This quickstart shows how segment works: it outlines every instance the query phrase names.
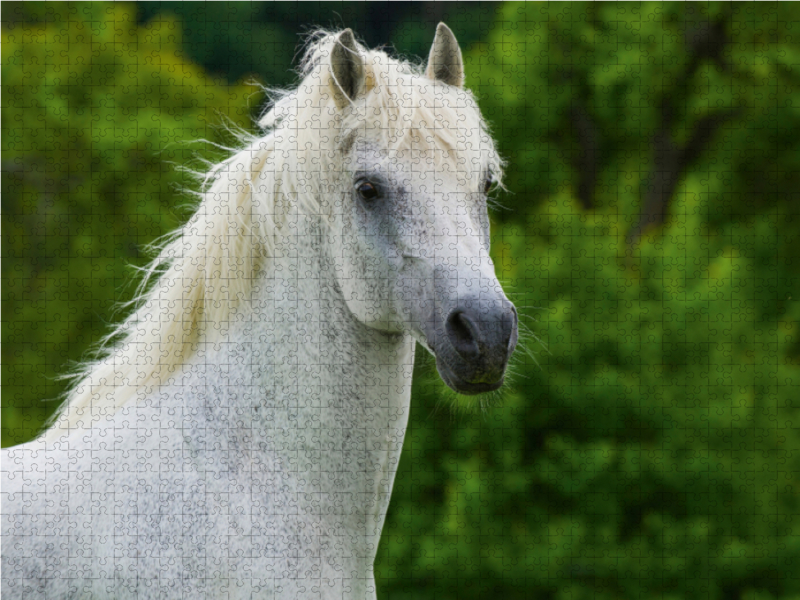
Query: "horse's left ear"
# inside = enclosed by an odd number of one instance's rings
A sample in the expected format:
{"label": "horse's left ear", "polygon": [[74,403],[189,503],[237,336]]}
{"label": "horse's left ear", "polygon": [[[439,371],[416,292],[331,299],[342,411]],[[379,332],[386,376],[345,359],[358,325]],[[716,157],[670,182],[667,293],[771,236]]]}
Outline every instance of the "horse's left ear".
{"label": "horse's left ear", "polygon": [[457,41],[452,31],[445,24],[440,22],[438,26],[433,44],[429,54],[428,63],[425,74],[429,79],[441,81],[447,84],[461,88],[464,83],[464,69],[461,51]]}
{"label": "horse's left ear", "polygon": [[348,28],[341,32],[334,43],[331,53],[331,68],[332,78],[331,85],[333,89],[335,102],[340,110],[345,108],[363,92],[365,83],[365,72],[362,57],[358,50],[352,30]]}

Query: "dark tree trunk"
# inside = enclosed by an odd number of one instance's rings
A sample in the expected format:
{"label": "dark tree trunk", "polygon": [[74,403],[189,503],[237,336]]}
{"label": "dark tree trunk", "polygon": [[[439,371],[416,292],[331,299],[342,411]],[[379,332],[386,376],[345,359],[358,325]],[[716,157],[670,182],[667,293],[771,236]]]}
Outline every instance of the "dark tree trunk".
{"label": "dark tree trunk", "polygon": [[578,153],[574,160],[574,165],[578,172],[578,187],[577,192],[578,198],[583,208],[587,210],[594,208],[594,192],[597,180],[599,168],[599,131],[593,119],[586,109],[579,105],[574,105],[570,112],[572,126],[578,142]]}
{"label": "dark tree trunk", "polygon": [[694,13],[691,9],[685,28],[684,38],[690,54],[685,67],[674,87],[664,99],[661,106],[661,123],[653,138],[653,163],[644,191],[641,210],[637,222],[628,235],[628,244],[634,244],[648,228],[660,226],[666,220],[670,201],[686,170],[699,158],[710,143],[718,128],[740,111],[727,110],[707,115],[697,122],[687,143],[680,148],[673,140],[672,129],[675,118],[674,98],[685,98],[687,87],[704,58],[715,62],[724,72],[731,68],[722,54],[727,40],[725,32],[725,21],[690,21]]}

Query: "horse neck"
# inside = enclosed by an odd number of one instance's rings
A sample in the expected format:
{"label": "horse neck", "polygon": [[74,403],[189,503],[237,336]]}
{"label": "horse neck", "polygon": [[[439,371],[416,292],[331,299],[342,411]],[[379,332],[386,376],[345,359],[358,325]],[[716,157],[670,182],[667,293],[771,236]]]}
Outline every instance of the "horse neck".
{"label": "horse neck", "polygon": [[390,425],[389,407],[406,407],[409,402],[414,343],[409,335],[389,334],[370,328],[357,320],[347,306],[336,280],[333,262],[324,252],[316,220],[301,217],[289,242],[263,273],[254,316],[260,320],[259,326],[248,328],[253,332],[261,332],[260,341],[253,341],[253,348],[261,352],[262,379],[274,392],[275,401],[297,408],[307,407],[307,422],[298,422],[297,427],[326,425],[345,431],[365,428],[367,415],[377,418],[371,426],[384,429]]}
{"label": "horse neck", "polygon": [[362,500],[352,509],[361,516],[361,524],[379,535],[399,457],[407,422],[415,344],[409,335],[391,335],[366,327],[352,316],[336,283],[331,262],[325,255],[314,220],[298,218],[286,240],[263,270],[243,311],[234,316],[222,343],[206,344],[210,349],[202,358],[205,389],[214,392],[203,399],[206,421],[198,445],[236,450],[237,459],[228,451],[223,467],[227,472],[242,470],[251,473],[261,465],[270,472],[283,471],[285,487],[298,488],[297,476],[304,478],[313,488],[315,502],[335,501],[336,494],[343,493]]}

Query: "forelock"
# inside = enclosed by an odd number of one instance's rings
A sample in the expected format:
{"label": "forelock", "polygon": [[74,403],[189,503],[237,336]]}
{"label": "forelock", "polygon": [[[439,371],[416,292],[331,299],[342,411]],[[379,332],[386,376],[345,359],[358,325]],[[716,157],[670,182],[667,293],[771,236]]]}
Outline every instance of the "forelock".
{"label": "forelock", "polygon": [[319,30],[310,35],[301,61],[300,74],[303,79],[294,91],[274,92],[276,99],[259,123],[266,128],[279,128],[283,123],[288,130],[296,130],[296,140],[301,147],[320,149],[327,147],[338,157],[350,150],[357,139],[362,138],[378,144],[389,152],[408,149],[423,152],[432,158],[434,168],[443,167],[446,162],[479,181],[490,171],[499,183],[502,176],[502,164],[487,126],[480,113],[477,102],[470,91],[428,79],[424,74],[424,66],[388,56],[383,50],[369,50],[358,44],[357,49],[364,59],[365,75],[365,93],[343,111],[338,111],[325,83],[329,80],[330,67],[327,61],[339,32]]}
{"label": "forelock", "polygon": [[411,150],[423,152],[433,159],[439,168],[444,163],[455,164],[460,171],[468,171],[480,179],[488,169],[499,174],[502,166],[486,124],[482,117],[476,100],[470,91],[431,80],[424,76],[422,66],[391,58],[381,51],[370,51],[366,53],[367,90],[363,97],[356,100],[351,111],[342,121],[342,139],[352,144],[353,138],[362,136],[379,144],[388,151]]}

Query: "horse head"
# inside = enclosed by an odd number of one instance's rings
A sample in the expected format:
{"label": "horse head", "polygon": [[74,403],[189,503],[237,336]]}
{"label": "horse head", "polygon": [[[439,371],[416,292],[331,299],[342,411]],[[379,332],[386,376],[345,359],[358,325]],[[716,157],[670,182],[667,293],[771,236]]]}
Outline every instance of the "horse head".
{"label": "horse head", "polygon": [[350,310],[360,322],[391,334],[408,333],[435,356],[437,369],[444,382],[456,392],[469,395],[496,390],[503,384],[506,366],[518,340],[518,320],[514,305],[507,299],[495,274],[489,250],[488,194],[501,177],[501,162],[473,96],[463,88],[464,72],[461,52],[451,29],[439,24],[425,71],[403,68],[401,64],[382,65],[385,55],[367,52],[346,29],[327,45],[328,85],[337,127],[335,158],[331,164],[329,184],[320,203],[330,216],[329,243],[337,283]]}

